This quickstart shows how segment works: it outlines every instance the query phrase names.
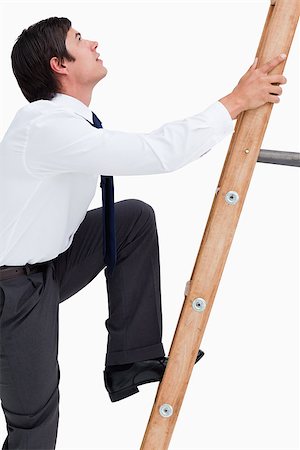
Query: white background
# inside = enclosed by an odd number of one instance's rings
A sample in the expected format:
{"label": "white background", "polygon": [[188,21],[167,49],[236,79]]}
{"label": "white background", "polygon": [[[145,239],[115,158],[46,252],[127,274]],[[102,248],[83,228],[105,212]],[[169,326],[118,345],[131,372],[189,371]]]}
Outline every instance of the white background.
{"label": "white background", "polygon": [[[193,371],[170,445],[170,450],[299,450],[298,430],[299,326],[299,169],[291,167],[257,164],[201,347],[206,354]],[[148,132],[167,122],[200,112],[216,100],[228,94],[253,62],[270,2],[266,1],[181,2],[37,3],[19,2],[1,3],[1,111],[0,134],[2,138],[17,110],[27,103],[18,86],[11,70],[10,55],[13,44],[23,29],[38,21],[51,16],[68,17],[82,36],[99,42],[98,50],[108,70],[107,76],[95,89],[90,107],[101,119],[105,128]],[[87,287],[60,305],[59,360],[61,373],[60,390],[60,419],[56,449],[62,450],[136,450],[140,446],[159,383],[140,386],[140,393],[119,402],[111,403],[104,386],[103,375],[107,336],[104,322],[108,315],[105,278],[103,270]],[[173,173],[147,176],[115,177],[115,200],[138,198],[152,205],[156,213],[160,247],[163,317],[163,342],[167,355],[184,298],[185,284],[190,278],[231,136],[227,137],[201,159]],[[284,73],[288,80],[279,105],[274,105],[262,148],[299,152],[299,35],[297,31]],[[3,414],[0,418],[0,446],[7,435]],[[99,186],[89,209],[101,206],[101,192]]]}

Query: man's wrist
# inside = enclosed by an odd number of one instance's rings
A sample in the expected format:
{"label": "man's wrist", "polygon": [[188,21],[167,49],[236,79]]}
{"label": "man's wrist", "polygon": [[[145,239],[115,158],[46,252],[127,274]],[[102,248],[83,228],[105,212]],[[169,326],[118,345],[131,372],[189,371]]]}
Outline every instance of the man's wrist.
{"label": "man's wrist", "polygon": [[237,118],[237,117],[244,109],[242,105],[240,99],[234,94],[232,93],[218,100],[220,102],[225,106],[233,120]]}

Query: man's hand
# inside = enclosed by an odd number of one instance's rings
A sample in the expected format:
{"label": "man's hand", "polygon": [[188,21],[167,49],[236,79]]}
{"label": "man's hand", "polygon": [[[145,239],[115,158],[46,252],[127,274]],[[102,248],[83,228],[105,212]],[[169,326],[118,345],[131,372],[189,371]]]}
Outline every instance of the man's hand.
{"label": "man's hand", "polygon": [[256,58],[253,64],[243,76],[240,80],[238,84],[230,94],[224,97],[219,100],[228,110],[233,120],[243,111],[257,108],[268,102],[273,103],[279,103],[279,97],[282,93],[282,88],[278,85],[287,83],[286,78],[282,75],[268,75],[277,65],[281,64],[287,55],[281,54],[257,69],[258,58]]}

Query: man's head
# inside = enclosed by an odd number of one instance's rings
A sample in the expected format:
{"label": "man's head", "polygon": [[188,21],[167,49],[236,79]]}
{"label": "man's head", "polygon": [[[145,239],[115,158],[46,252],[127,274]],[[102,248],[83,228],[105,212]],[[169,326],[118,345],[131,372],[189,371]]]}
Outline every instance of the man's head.
{"label": "man's head", "polygon": [[32,102],[40,99],[51,100],[57,92],[66,93],[80,98],[91,92],[94,86],[106,75],[107,71],[101,60],[96,61],[99,55],[96,51],[98,42],[82,39],[80,33],[73,29],[71,21],[66,18],[51,17],[35,24],[24,30],[18,38],[12,50],[11,57],[13,71],[22,92],[28,101]]}

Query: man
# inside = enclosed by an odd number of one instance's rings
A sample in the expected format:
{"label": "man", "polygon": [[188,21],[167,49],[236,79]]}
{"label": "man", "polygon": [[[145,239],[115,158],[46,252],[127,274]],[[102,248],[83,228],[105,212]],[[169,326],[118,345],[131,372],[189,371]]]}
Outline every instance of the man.
{"label": "man", "polygon": [[[0,149],[0,188],[2,192],[0,210],[0,370],[1,374],[0,393],[8,433],[2,449],[55,449],[59,412],[59,367],[57,359],[59,303],[69,298],[93,280],[106,265],[103,256],[104,238],[103,207],[87,211],[96,189],[99,174],[109,177],[116,175],[143,175],[170,172],[196,160],[234,130],[234,121],[242,111],[259,107],[267,102],[278,103],[286,78],[280,75],[267,75],[273,68],[282,62],[285,56],[278,56],[257,70],[257,58],[233,91],[197,115],[166,124],[150,133],[129,133],[103,129],[99,118],[89,108],[94,86],[107,75],[107,71],[97,52],[98,42],[84,39],[67,18],[53,17],[36,23],[22,32],[12,50],[12,68],[21,90],[29,103],[19,110],[3,138]],[[161,379],[167,362],[162,342],[162,328],[158,239],[154,212],[151,206],[140,200],[131,199],[115,203],[116,263],[112,272],[105,270],[109,305],[109,317],[105,322],[108,332],[106,363],[104,374],[105,385],[113,402],[138,392],[137,385]],[[200,349],[197,360],[203,355]]]}

